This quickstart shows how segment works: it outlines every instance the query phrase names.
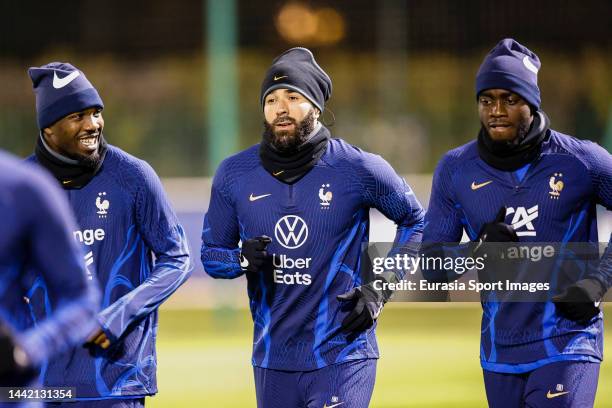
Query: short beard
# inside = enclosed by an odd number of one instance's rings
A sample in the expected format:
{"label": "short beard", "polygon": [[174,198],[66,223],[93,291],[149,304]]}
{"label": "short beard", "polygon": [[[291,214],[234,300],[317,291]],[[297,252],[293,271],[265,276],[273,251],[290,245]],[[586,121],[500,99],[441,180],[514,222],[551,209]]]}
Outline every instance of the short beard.
{"label": "short beard", "polygon": [[98,148],[96,151],[91,154],[87,156],[81,156],[76,160],[78,160],[80,165],[84,167],[89,169],[94,170],[98,167],[101,161],[101,156]]}
{"label": "short beard", "polygon": [[523,121],[518,124],[517,130],[517,134],[515,138],[510,140],[495,141],[487,131],[485,125],[481,121],[481,127],[486,133],[488,137],[493,143],[498,145],[501,149],[503,147],[510,148],[515,147],[521,144],[531,129],[533,122]]}
{"label": "short beard", "polygon": [[[297,151],[298,147],[308,140],[308,138],[313,131],[315,127],[314,109],[311,110],[301,122],[297,123],[293,118],[286,116],[278,118],[271,124],[264,120],[264,129],[263,136],[264,140],[273,146],[278,151],[282,153],[289,153]],[[294,131],[289,131],[282,130],[275,132],[274,129],[274,125],[282,121],[290,121],[294,126]]]}
{"label": "short beard", "polygon": [[101,131],[98,137],[98,147],[95,152],[94,152],[89,155],[80,155],[79,153],[78,157],[73,158],[78,161],[80,166],[84,167],[88,169],[93,170],[99,168],[102,158],[100,153],[103,143],[105,143],[103,135]]}
{"label": "short beard", "polygon": [[519,124],[517,132],[517,137],[516,139],[519,143],[523,141],[529,132],[534,121],[532,120],[531,122],[528,121],[524,121]]}

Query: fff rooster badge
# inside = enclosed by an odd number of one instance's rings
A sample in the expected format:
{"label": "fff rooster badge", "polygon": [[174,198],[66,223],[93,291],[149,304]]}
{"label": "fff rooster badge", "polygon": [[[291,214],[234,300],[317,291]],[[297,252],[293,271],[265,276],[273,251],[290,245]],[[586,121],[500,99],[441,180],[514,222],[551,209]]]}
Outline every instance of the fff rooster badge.
{"label": "fff rooster badge", "polygon": [[330,186],[330,184],[322,184],[321,188],[319,190],[319,199],[321,200],[320,205],[321,205],[321,209],[329,209],[330,207],[333,195],[332,191],[329,190]]}
{"label": "fff rooster badge", "polygon": [[107,193],[105,192],[99,192],[97,198],[96,196],[96,200],[95,204],[98,210],[97,213],[100,219],[101,218],[106,218],[107,216],[110,204],[109,200],[105,198]]}
{"label": "fff rooster badge", "polygon": [[563,173],[555,173],[550,177],[549,182],[549,186],[551,190],[549,193],[551,199],[559,199],[561,192],[562,191],[564,187],[564,183],[561,179],[563,175],[561,174]]}

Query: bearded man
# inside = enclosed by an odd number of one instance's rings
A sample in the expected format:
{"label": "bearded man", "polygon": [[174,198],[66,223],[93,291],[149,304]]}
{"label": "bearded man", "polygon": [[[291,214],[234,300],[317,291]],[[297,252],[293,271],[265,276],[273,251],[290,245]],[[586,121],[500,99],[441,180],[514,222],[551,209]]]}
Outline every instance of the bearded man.
{"label": "bearded man", "polygon": [[263,142],[224,160],[215,174],[209,208],[204,220],[201,258],[206,272],[214,278],[234,279],[246,274],[252,315],[254,323],[253,363],[258,407],[368,407],[373,390],[378,352],[375,334],[376,320],[390,293],[377,291],[359,276],[363,245],[368,243],[370,208],[375,208],[397,224],[396,243],[404,244],[421,240],[424,211],[410,188],[380,156],[365,152],[341,139],[331,138],[330,131],[318,121],[332,90],[331,79],[316,62],[312,53],[304,48],[293,48],[275,58],[263,81],[260,100],[265,118]]}

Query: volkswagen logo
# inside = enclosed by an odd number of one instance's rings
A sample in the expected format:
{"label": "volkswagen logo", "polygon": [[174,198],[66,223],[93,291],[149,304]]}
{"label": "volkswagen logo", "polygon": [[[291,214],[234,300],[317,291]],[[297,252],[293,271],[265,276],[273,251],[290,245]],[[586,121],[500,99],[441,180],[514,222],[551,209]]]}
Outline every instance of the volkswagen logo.
{"label": "volkswagen logo", "polygon": [[281,218],[275,225],[275,238],[280,245],[288,249],[295,249],[301,247],[306,242],[308,235],[308,229],[307,225],[303,219],[294,215],[288,215]]}

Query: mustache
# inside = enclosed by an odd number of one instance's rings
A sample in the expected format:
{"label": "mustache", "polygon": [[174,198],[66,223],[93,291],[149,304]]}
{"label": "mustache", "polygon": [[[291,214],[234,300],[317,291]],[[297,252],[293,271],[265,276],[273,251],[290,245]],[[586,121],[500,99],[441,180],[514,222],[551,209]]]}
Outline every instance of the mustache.
{"label": "mustache", "polygon": [[282,122],[291,122],[292,124],[297,125],[297,121],[289,116],[281,116],[283,117],[279,117],[272,122],[272,125],[276,125]]}

